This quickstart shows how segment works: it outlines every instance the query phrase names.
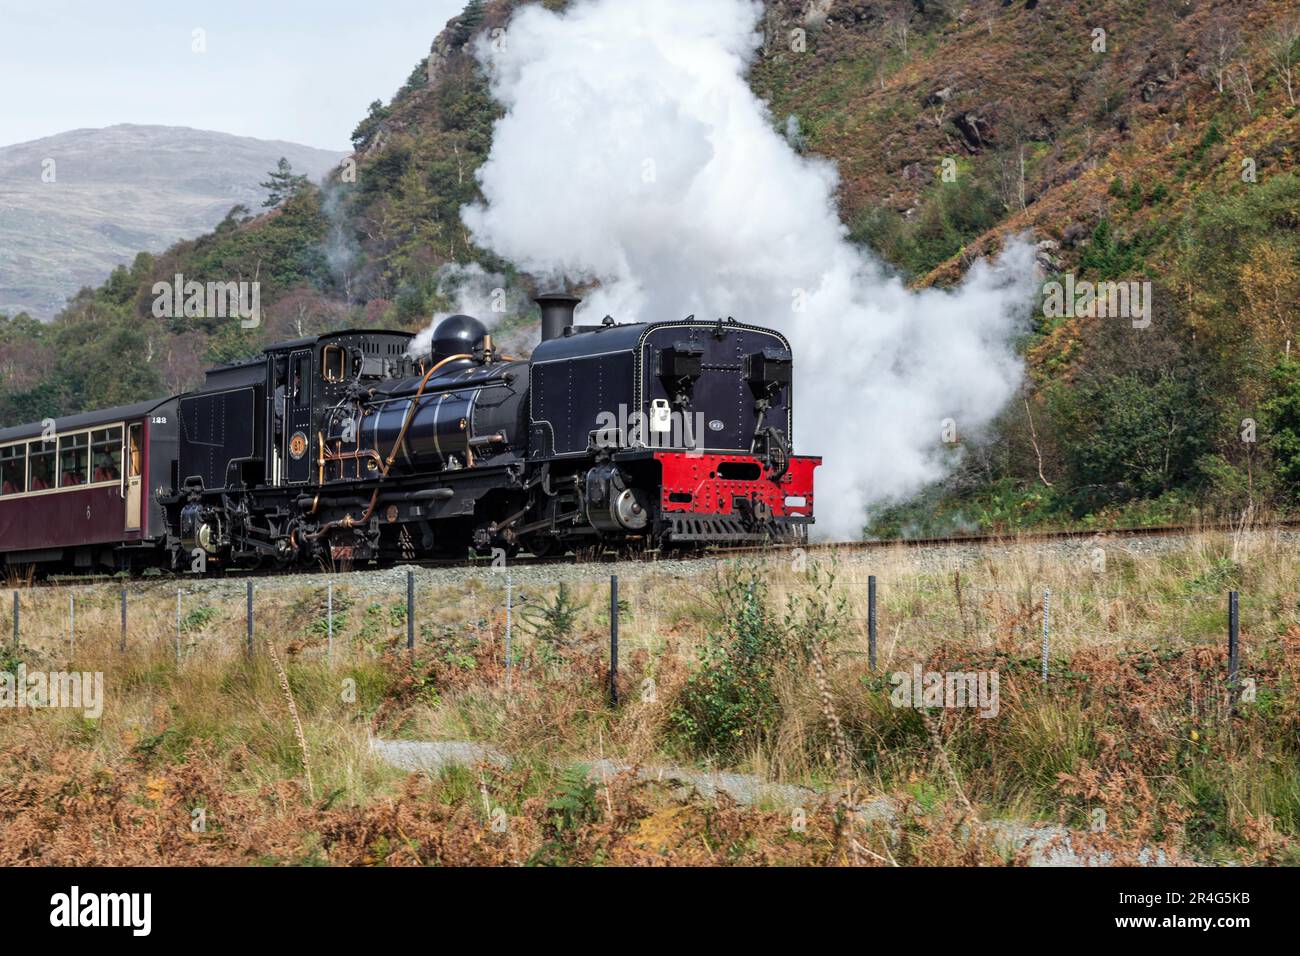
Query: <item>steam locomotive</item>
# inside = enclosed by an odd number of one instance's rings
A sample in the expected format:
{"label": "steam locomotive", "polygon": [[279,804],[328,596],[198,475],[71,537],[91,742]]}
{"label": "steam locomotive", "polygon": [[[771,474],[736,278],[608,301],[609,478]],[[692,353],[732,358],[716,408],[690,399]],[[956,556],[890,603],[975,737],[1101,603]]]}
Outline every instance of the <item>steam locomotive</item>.
{"label": "steam locomotive", "polygon": [[680,547],[803,540],[813,519],[813,474],[821,459],[792,454],[792,354],[782,334],[733,320],[574,324],[577,296],[541,295],[542,339],[527,362],[501,355],[484,325],[472,316],[454,315],[437,324],[428,353],[416,355],[414,335],[405,332],[343,331],[272,345],[257,359],[210,370],[201,390],[159,400],[0,430],[0,549],[9,565],[137,570],[154,565],[184,572],[321,562],[386,563],[428,556],[524,551],[538,555],[605,544]]}

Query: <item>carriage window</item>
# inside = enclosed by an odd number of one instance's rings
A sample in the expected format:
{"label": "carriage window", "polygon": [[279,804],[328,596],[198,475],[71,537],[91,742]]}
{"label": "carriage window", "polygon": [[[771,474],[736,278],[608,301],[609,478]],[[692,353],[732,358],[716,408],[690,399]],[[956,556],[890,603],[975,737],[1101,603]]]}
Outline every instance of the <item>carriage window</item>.
{"label": "carriage window", "polygon": [[26,444],[0,448],[0,494],[6,496],[24,493],[26,489]]}
{"label": "carriage window", "polygon": [[29,443],[29,456],[30,473],[29,491],[39,491],[55,487],[55,463],[57,443],[52,440],[47,441],[37,441]]}
{"label": "carriage window", "polygon": [[91,482],[119,481],[121,476],[122,440],[122,429],[120,425],[112,428],[93,431],[91,435]]}
{"label": "carriage window", "polygon": [[89,474],[89,437],[87,433],[59,437],[59,487],[70,487],[87,483]]}
{"label": "carriage window", "polygon": [[138,423],[129,426],[128,477],[134,478],[141,476],[141,440],[142,426]]}
{"label": "carriage window", "polygon": [[332,345],[325,347],[322,352],[322,374],[325,381],[335,383],[343,381],[345,377],[346,359],[346,352],[340,346]]}

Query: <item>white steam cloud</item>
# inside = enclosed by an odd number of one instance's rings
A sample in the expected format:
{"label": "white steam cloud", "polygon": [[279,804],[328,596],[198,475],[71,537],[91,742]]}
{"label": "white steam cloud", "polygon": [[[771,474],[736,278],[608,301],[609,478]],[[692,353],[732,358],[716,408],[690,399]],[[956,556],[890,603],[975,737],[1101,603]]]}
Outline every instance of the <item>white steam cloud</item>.
{"label": "white steam cloud", "polygon": [[496,126],[491,154],[479,174],[486,203],[461,212],[476,242],[535,274],[577,282],[598,280],[602,286],[581,307],[589,315],[637,321],[726,316],[782,329],[795,348],[795,451],[826,456],[817,479],[817,529],[822,536],[858,537],[868,507],[904,496],[945,474],[954,456],[941,439],[946,418],[968,436],[988,423],[1015,391],[1022,369],[1009,344],[1032,297],[1033,251],[1025,242],[1012,245],[995,264],[977,263],[957,289],[912,292],[848,239],[834,202],[838,175],[830,163],[797,155],[745,81],[762,5],[746,0],[578,0],[562,15],[531,5],[515,14],[503,39],[479,41],[479,56],[490,71],[493,95],[509,110]]}
{"label": "white steam cloud", "polygon": [[455,305],[453,311],[435,313],[429,325],[415,336],[408,345],[407,354],[418,357],[428,355],[437,325],[444,319],[455,314],[467,314],[479,319],[490,330],[496,325],[506,307],[506,277],[491,273],[474,263],[466,265],[450,263],[440,269],[437,276],[437,289],[440,296],[451,298]]}

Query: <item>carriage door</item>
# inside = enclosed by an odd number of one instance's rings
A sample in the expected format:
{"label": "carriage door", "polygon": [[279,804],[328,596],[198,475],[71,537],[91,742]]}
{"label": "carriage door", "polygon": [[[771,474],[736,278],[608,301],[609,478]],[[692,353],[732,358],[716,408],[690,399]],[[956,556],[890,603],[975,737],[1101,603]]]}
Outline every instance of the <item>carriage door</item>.
{"label": "carriage door", "polygon": [[286,475],[288,483],[303,483],[309,480],[311,467],[310,455],[312,354],[311,349],[291,353],[289,363],[289,378],[286,390],[283,460],[286,464]]}
{"label": "carriage door", "polygon": [[125,438],[123,480],[126,506],[125,519],[125,531],[135,531],[141,529],[142,481],[142,423],[135,423],[128,426]]}

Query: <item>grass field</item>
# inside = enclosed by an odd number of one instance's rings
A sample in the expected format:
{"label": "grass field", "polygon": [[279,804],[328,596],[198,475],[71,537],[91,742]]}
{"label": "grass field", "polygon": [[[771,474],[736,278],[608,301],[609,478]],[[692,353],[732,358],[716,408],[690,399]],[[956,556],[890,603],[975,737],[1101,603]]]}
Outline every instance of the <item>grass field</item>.
{"label": "grass field", "polygon": [[[1123,863],[1154,849],[1177,861],[1300,863],[1300,560],[1292,539],[1260,532],[1251,536],[1206,535],[1144,552],[1124,542],[1068,549],[1021,546],[942,554],[902,549],[837,555],[820,552],[667,573],[648,563],[620,570],[620,704],[608,703],[608,586],[579,582],[516,586],[506,673],[504,580],[471,576],[454,593],[421,595],[414,663],[407,657],[404,595],[384,600],[342,581],[336,588],[333,648],[327,646],[324,586],[259,594],[256,653],[245,656],[242,600],[187,596],[177,657],[175,592],[164,583],[133,591],[127,653],[118,650],[118,588],[79,590],[75,649],[68,640],[67,593],[49,588],[23,592],[23,646],[4,645],[3,670],[103,672],[104,702],[98,718],[72,708],[0,708],[0,863],[339,864],[1001,864],[1027,861],[994,841],[990,820],[1036,821],[1069,827],[1072,841]],[[583,766],[603,757],[638,766],[726,769],[817,789],[826,796],[797,807],[710,800],[628,774],[598,776]],[[374,756],[371,737],[489,742],[512,758],[509,766],[452,767],[431,776],[400,772]],[[924,673],[997,675],[997,708],[896,706],[915,665]],[[1234,694],[1227,681],[1227,591],[1241,592],[1241,678]],[[868,663],[867,574],[879,581],[877,668]],[[899,810],[889,822],[866,820],[853,808],[885,797]],[[1049,682],[1041,682],[1044,590],[1049,604]]]}

